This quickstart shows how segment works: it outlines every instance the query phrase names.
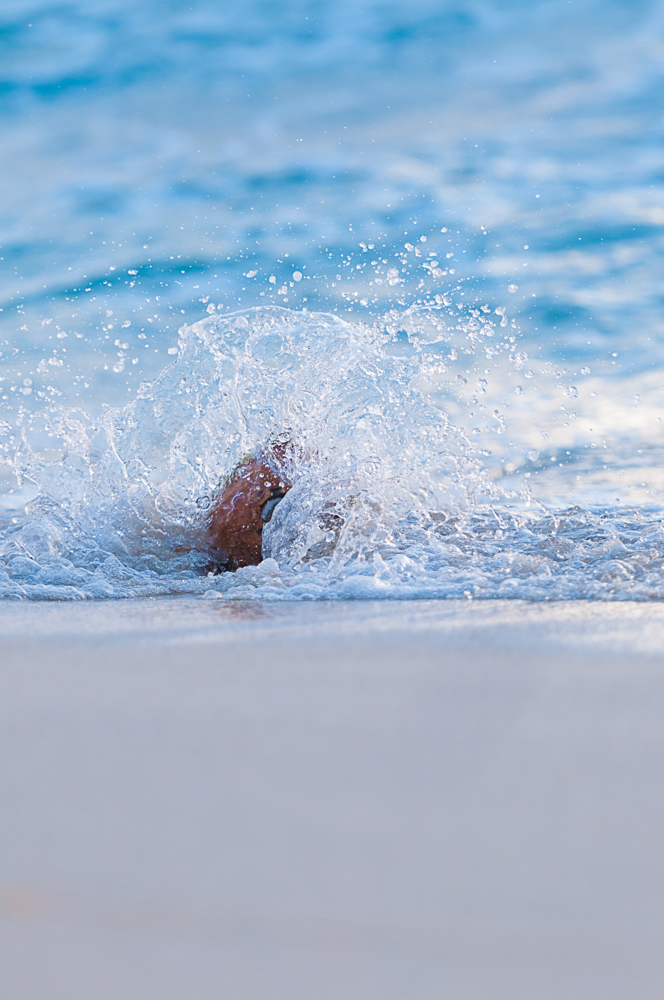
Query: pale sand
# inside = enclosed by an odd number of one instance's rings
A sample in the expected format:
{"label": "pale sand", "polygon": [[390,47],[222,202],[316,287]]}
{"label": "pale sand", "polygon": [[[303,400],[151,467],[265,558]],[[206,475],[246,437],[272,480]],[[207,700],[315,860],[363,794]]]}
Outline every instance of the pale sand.
{"label": "pale sand", "polygon": [[6,604],[0,607],[0,952],[2,1000],[566,1000],[660,1000],[664,969],[664,606],[428,602],[229,607],[221,602],[188,599],[68,605]]}

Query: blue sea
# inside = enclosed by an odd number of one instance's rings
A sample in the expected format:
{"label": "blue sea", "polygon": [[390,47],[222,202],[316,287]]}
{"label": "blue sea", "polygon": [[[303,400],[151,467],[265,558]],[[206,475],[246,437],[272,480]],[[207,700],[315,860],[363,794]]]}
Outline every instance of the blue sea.
{"label": "blue sea", "polygon": [[[664,597],[664,281],[664,3],[641,0],[470,0],[268,2],[5,0],[0,11],[0,597],[56,600],[182,594],[258,600],[353,598],[482,598],[648,600]],[[292,489],[266,528],[261,566],[211,575],[202,539],[216,490],[240,459],[285,438],[299,443]]]}

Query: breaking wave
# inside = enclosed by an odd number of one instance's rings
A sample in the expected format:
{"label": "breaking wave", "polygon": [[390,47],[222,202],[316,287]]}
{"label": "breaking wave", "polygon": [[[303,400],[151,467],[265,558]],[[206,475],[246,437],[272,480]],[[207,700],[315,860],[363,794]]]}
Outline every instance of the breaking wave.
{"label": "breaking wave", "polygon": [[[8,515],[0,533],[0,597],[60,599],[106,598],[191,593],[214,597],[277,599],[476,597],[646,599],[663,597],[664,532],[658,510],[571,509],[554,513],[531,501],[529,491],[509,492],[490,480],[470,439],[447,415],[446,404],[476,367],[476,344],[491,335],[494,355],[511,351],[488,318],[446,326],[441,303],[392,313],[371,325],[349,322],[333,315],[268,307],[208,318],[181,330],[178,357],[125,408],[107,408],[99,420],[76,408],[52,407],[26,417],[12,462],[19,479],[37,484],[40,492],[19,516]],[[293,486],[264,530],[262,564],[233,572],[211,573],[203,536],[219,484],[243,458],[280,442],[290,441],[288,476]]]}

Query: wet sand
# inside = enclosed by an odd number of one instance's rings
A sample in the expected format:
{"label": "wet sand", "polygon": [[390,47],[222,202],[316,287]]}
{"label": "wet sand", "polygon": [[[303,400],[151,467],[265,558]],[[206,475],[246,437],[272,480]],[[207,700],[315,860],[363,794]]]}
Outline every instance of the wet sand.
{"label": "wet sand", "polygon": [[0,959],[6,996],[12,1000],[220,1000],[411,1000],[596,1000],[660,997],[664,968],[664,607],[653,604],[525,604],[518,602],[401,602],[266,606],[197,599],[67,604],[4,604],[0,609]]}

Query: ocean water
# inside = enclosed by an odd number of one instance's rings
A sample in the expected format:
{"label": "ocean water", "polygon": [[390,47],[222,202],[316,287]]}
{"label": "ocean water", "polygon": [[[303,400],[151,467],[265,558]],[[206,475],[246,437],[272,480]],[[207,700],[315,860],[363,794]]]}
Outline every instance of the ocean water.
{"label": "ocean water", "polygon": [[[0,12],[0,179],[0,595],[9,598],[74,599],[177,594],[282,600],[397,597],[647,600],[663,596],[664,376],[662,301],[664,3],[651,2],[390,2],[167,2],[7,0]],[[212,576],[202,539],[216,489],[241,456],[286,438],[297,443],[292,489],[265,530],[262,565]]]}

